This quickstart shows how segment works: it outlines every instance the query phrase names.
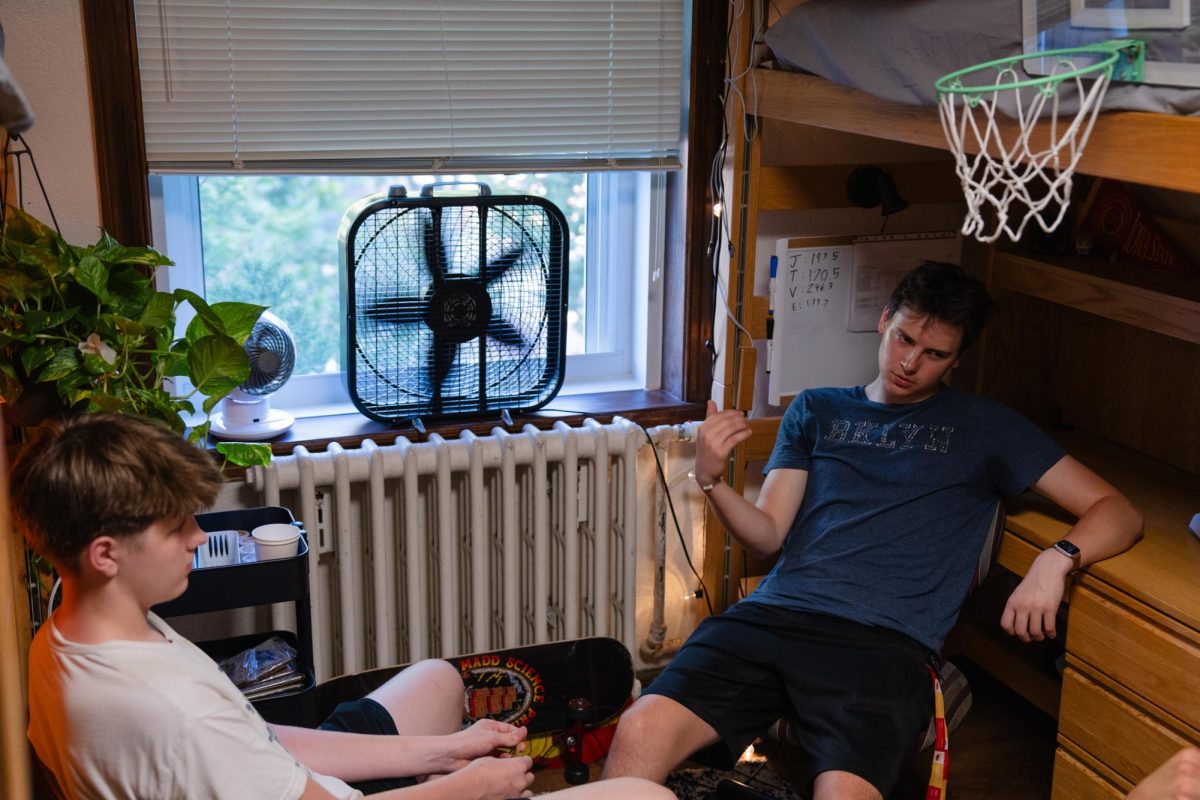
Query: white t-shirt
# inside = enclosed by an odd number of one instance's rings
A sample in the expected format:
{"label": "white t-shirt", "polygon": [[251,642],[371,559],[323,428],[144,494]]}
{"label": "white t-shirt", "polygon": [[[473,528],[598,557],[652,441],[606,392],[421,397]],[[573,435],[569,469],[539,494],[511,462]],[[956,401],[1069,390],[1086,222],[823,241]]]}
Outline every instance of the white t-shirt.
{"label": "white t-shirt", "polygon": [[273,734],[267,724],[216,664],[204,653],[151,613],[148,621],[167,638],[162,642],[111,641],[99,644],[78,644],[65,639],[50,619],[34,638],[30,653],[30,721],[28,735],[37,754],[69,798],[136,798],[140,800],[167,800],[171,798],[219,798],[223,800],[297,800],[310,776],[342,800],[354,800],[363,796],[338,779],[316,774],[295,760]]}

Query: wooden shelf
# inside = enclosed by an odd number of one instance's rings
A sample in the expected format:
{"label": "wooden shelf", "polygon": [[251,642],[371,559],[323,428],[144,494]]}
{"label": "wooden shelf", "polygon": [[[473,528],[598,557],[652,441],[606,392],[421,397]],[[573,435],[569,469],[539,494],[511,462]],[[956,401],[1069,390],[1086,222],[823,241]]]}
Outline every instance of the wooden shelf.
{"label": "wooden shelf", "polygon": [[[1091,579],[1103,582],[1192,628],[1200,631],[1200,547],[1200,541],[1187,528],[1193,514],[1200,512],[1200,477],[1081,431],[1054,434],[1069,453],[1121,490],[1145,516],[1145,537],[1126,553],[1090,566],[1085,574]],[[1041,550],[1064,537],[1071,527],[1071,517],[1049,501],[1030,493],[1009,506],[1006,528]]]}
{"label": "wooden shelf", "polygon": [[[756,99],[747,103],[760,116],[945,150],[947,146],[936,109],[881,100],[859,90],[841,86],[820,77],[765,68],[754,69],[750,83],[756,92]],[[1100,114],[1077,169],[1084,174],[1191,192],[1200,192],[1200,118],[1140,112],[1110,112]],[[1006,138],[1015,130],[1015,124],[1002,117],[998,122]],[[1045,133],[1035,133],[1032,142],[1044,141]]]}
{"label": "wooden shelf", "polygon": [[[849,201],[846,190],[848,178],[857,165],[764,166],[759,167],[759,189],[758,208],[759,212],[845,207]],[[962,187],[953,170],[953,162],[947,155],[940,155],[939,160],[889,164],[888,170],[897,185],[905,187],[904,193],[906,201],[913,205],[940,203],[962,203]]]}
{"label": "wooden shelf", "polygon": [[993,265],[993,285],[1195,343],[1200,343],[1200,278],[1159,272],[1137,265],[1124,265],[1080,258],[1046,260],[996,250]]}

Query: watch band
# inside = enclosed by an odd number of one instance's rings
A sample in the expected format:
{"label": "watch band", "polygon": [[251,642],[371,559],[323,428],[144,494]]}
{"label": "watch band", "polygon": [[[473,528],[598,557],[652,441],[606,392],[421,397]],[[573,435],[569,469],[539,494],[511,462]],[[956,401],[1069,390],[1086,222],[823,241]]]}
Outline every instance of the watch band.
{"label": "watch band", "polygon": [[708,484],[700,484],[701,491],[706,495],[710,494],[716,486],[724,482],[723,476],[719,476]]}

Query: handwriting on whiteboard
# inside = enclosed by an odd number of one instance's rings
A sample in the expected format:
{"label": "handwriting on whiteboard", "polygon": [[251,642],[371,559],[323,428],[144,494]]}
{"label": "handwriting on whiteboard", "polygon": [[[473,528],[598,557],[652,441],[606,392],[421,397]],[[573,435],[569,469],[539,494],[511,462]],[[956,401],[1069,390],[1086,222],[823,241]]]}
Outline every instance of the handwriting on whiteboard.
{"label": "handwriting on whiteboard", "polygon": [[846,263],[844,248],[808,248],[788,251],[786,266],[786,280],[784,290],[786,308],[795,313],[806,309],[824,309],[829,307],[830,298],[845,270],[850,265]]}
{"label": "handwriting on whiteboard", "polygon": [[780,239],[776,241],[777,277],[774,287],[773,346],[770,350],[771,372],[768,384],[768,401],[777,406],[783,393],[789,395],[817,385],[847,385],[859,379],[858,360],[843,347],[845,336],[845,317],[854,262],[853,240],[839,237],[822,241],[799,239]]}

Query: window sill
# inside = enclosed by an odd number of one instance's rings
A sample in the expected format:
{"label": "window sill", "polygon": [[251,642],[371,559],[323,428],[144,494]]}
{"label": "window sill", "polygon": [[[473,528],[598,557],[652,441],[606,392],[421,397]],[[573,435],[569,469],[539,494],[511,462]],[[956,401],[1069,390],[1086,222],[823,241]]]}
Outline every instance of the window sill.
{"label": "window sill", "polygon": [[[705,413],[705,404],[683,402],[663,391],[629,390],[558,396],[543,410],[513,418],[512,431],[518,431],[528,423],[545,430],[560,420],[572,426],[589,417],[606,423],[614,416],[622,416],[645,427],[702,419]],[[401,436],[414,442],[425,441],[428,433],[437,433],[447,438],[456,437],[466,429],[478,435],[489,435],[494,427],[503,426],[501,418],[465,417],[426,425],[427,434],[423,435],[408,425],[397,427],[374,421],[357,412],[298,418],[290,431],[270,443],[273,456],[289,455],[296,446],[303,446],[311,452],[323,451],[334,441],[345,447],[357,447],[368,437],[380,446],[390,444]],[[228,477],[241,475],[243,469],[230,467],[225,470]],[[218,441],[210,439],[210,448]]]}
{"label": "window sill", "polygon": [[[549,405],[554,409],[566,402],[571,403],[571,409],[578,405],[575,401],[578,396],[591,397],[633,393],[641,388],[638,381],[632,378],[621,380],[600,380],[589,382],[578,381],[563,387]],[[340,399],[331,398],[329,402],[300,406],[281,406],[286,410],[291,412],[297,420],[319,417],[361,417],[360,413],[345,393],[344,387],[340,387]],[[202,415],[197,415],[194,422],[202,421]],[[655,394],[648,391],[641,394]]]}

